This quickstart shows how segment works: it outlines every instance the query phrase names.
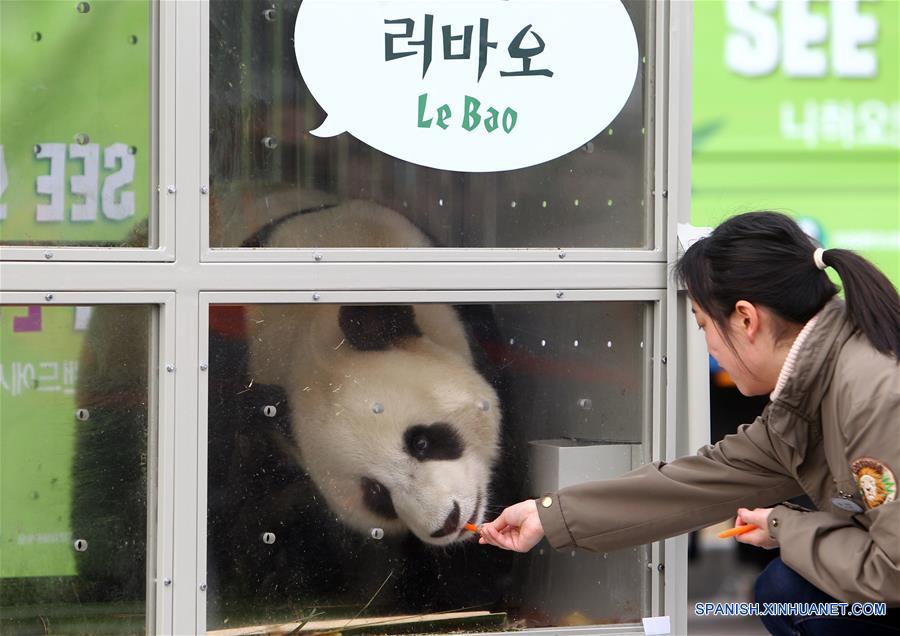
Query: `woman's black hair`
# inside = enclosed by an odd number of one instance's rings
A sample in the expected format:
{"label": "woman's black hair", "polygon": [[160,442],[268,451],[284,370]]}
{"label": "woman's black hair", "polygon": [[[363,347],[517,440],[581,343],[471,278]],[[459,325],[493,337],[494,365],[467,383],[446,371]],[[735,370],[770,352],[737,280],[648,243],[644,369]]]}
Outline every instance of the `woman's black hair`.
{"label": "woman's black hair", "polygon": [[[731,218],[720,225],[707,237],[694,243],[676,264],[675,275],[694,301],[713,319],[728,339],[724,328],[738,301],[743,300],[766,307],[785,320],[802,325],[815,315],[840,290],[815,263],[813,255],[817,246],[790,217],[779,213],[763,211],[745,213]],[[849,250],[829,249],[823,252],[823,262],[834,269],[840,277],[845,291],[848,315],[853,323],[869,340],[876,349],[900,359],[900,296],[887,277],[865,259]]]}

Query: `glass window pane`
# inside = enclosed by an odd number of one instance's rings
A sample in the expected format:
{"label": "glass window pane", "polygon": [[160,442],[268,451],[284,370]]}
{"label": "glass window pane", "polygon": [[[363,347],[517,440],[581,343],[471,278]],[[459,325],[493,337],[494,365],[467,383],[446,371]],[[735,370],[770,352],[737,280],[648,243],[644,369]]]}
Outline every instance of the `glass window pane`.
{"label": "glass window pane", "polygon": [[6,306],[0,308],[0,548],[0,631],[4,634],[62,633],[71,634],[138,634],[146,630],[148,527],[148,468],[153,456],[152,438],[148,436],[151,361],[154,308],[147,306]]}
{"label": "glass window pane", "polygon": [[493,519],[505,505],[572,483],[616,476],[644,462],[649,428],[651,306],[640,302],[570,302],[549,304],[442,305],[218,305],[210,310],[207,623],[209,630],[310,621],[310,626],[338,630],[368,620],[367,634],[388,631],[398,616],[417,616],[414,632],[468,630],[637,622],[649,611],[648,549],[644,546],[603,554],[553,551],[545,542],[524,556],[478,545],[462,525]]}
{"label": "glass window pane", "polygon": [[30,0],[4,0],[0,5],[0,245],[42,245],[155,247],[155,228],[135,234],[134,229],[153,221],[154,152],[152,143],[154,26],[150,0],[92,0],[80,2],[34,2]]}
{"label": "glass window pane", "polygon": [[[309,92],[298,70],[292,38],[300,1],[289,0],[266,12],[255,4],[213,0],[210,7],[210,240],[212,247],[265,246],[294,247],[415,247],[431,244],[442,247],[650,247],[652,216],[644,196],[648,177],[646,120],[653,107],[645,91],[646,69],[644,58],[650,31],[647,2],[632,0],[624,2],[637,36],[639,61],[632,91],[623,109],[606,129],[579,149],[536,166],[504,172],[468,173],[431,169],[393,158],[345,133],[323,139],[309,134],[325,120],[325,113]],[[371,216],[399,216],[416,230],[383,232],[366,225]],[[277,232],[284,218],[308,217],[306,231]],[[261,243],[256,232],[269,225]]]}

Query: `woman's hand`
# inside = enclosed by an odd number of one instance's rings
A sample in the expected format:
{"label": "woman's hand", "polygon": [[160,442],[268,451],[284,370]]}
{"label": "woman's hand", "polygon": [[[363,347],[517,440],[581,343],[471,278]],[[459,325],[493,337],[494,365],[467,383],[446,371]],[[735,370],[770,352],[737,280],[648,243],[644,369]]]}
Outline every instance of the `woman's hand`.
{"label": "woman's hand", "polygon": [[526,500],[506,508],[495,521],[481,524],[479,543],[492,545],[502,548],[526,553],[544,537],[544,531],[538,514],[536,502],[532,500]]}
{"label": "woman's hand", "polygon": [[735,537],[738,542],[744,543],[767,549],[778,547],[778,542],[769,535],[768,528],[768,517],[772,510],[771,508],[758,508],[751,510],[744,508],[739,508],[735,522],[735,527],[751,524],[757,525],[757,529]]}

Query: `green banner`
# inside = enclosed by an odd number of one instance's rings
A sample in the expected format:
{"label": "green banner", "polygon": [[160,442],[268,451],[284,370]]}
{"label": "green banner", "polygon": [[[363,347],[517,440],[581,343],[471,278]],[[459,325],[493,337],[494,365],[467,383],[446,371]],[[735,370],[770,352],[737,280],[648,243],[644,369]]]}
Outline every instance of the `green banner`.
{"label": "green banner", "polygon": [[135,225],[148,218],[151,204],[151,100],[153,35],[150,1],[100,0],[81,2],[3,0],[0,4],[0,244],[115,245],[123,243]]}
{"label": "green banner", "polygon": [[871,260],[896,283],[900,280],[900,35],[900,3],[846,0],[806,1],[703,0],[695,4],[693,115],[693,224],[714,226],[732,214],[747,210],[772,209],[790,213],[827,247],[851,248]]}
{"label": "green banner", "polygon": [[91,309],[71,307],[5,306],[0,309],[0,550],[0,577],[15,577],[74,574],[74,558],[69,520],[74,439],[78,422],[74,397],[82,337]]}

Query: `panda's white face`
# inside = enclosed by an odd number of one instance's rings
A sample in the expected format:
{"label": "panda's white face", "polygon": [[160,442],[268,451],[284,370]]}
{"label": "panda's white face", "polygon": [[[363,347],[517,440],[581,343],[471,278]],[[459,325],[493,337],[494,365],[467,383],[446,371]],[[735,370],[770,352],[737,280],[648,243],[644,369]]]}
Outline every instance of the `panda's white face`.
{"label": "panda's white face", "polygon": [[[297,305],[255,305],[249,309],[250,354],[249,373],[256,382],[282,386],[288,393],[292,414],[292,427],[304,466],[340,521],[367,534],[374,527],[396,535],[410,531],[426,543],[444,545],[475,536],[460,530],[466,522],[480,523],[485,517],[491,472],[497,457],[501,412],[496,393],[474,367],[464,324],[452,306],[437,304],[394,306],[341,306],[312,303]],[[272,231],[256,237],[260,245],[322,247],[326,246],[429,247],[428,238],[400,213],[368,202],[348,202],[322,213],[287,215]],[[290,205],[296,204],[296,192],[291,193]],[[384,409],[376,414],[376,403]]]}
{"label": "panda's white face", "polygon": [[426,544],[446,545],[475,536],[462,528],[465,523],[481,523],[485,518],[491,471],[497,456],[501,414],[496,393],[473,367],[470,360],[422,335],[399,340],[386,350],[360,351],[350,347],[337,349],[327,367],[307,376],[301,386],[294,382],[289,390],[294,416],[294,431],[307,471],[344,523],[363,532],[380,527],[389,535],[411,531]]}
{"label": "panda's white face", "polygon": [[305,422],[294,427],[306,468],[332,507],[347,524],[364,532],[380,527],[390,534],[410,530],[424,542],[443,545],[473,536],[463,531],[463,523],[479,523],[484,519],[491,469],[496,457],[500,415],[495,392],[464,360],[433,355],[436,346],[422,338],[413,351],[398,349],[381,352],[354,352],[344,358],[329,382],[302,392],[295,400]]}

